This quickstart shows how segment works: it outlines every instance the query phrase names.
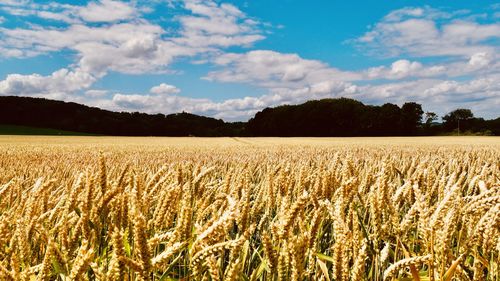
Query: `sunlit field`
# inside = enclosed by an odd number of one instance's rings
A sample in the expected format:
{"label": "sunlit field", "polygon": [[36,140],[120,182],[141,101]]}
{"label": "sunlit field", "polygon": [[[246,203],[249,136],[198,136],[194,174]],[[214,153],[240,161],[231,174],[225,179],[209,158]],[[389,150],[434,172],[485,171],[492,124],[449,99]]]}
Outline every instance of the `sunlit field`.
{"label": "sunlit field", "polygon": [[0,280],[446,280],[500,280],[500,137],[342,138],[151,138],[0,136]]}

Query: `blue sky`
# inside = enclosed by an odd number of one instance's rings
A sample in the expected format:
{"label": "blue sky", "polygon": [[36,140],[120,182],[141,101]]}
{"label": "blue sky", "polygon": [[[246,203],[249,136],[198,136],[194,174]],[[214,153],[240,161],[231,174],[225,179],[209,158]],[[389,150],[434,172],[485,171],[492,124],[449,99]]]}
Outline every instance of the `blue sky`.
{"label": "blue sky", "polygon": [[220,1],[177,0],[131,1],[104,0],[96,1],[58,1],[2,0],[0,4],[0,95],[31,96],[78,102],[111,110],[170,113],[183,111],[230,120],[246,120],[265,107],[300,103],[311,99],[349,97],[370,104],[417,102],[423,104],[424,110],[443,114],[459,107],[471,108],[478,117],[495,118],[499,116],[500,100],[500,3],[489,1],[326,1],[317,2],[284,0]]}

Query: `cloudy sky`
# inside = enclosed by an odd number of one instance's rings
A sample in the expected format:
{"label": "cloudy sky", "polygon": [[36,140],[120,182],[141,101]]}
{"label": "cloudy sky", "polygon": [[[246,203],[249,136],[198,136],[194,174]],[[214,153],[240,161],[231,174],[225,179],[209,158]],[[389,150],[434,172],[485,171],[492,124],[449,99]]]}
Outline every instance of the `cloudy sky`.
{"label": "cloudy sky", "polygon": [[415,101],[423,104],[424,110],[443,114],[459,107],[471,108],[477,116],[492,118],[500,116],[500,3],[479,0],[431,1],[324,1],[282,0],[214,1],[208,0],[62,1],[0,0],[0,95],[32,96],[76,102],[118,111],[140,111],[152,113],[170,113],[184,111],[229,120],[246,120],[265,107],[303,102],[307,100],[334,97],[350,97],[368,104],[396,103],[400,105],[406,101]]}

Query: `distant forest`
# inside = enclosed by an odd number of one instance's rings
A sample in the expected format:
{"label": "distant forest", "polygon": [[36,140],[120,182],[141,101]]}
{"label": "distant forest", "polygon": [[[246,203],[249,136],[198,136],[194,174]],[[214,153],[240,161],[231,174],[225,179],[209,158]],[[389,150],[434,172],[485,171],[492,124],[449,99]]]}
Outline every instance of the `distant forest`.
{"label": "distant forest", "polygon": [[[272,108],[267,108],[259,112],[247,122],[224,122],[223,120],[186,113],[168,114],[170,115],[121,112],[113,112],[79,104],[38,98],[5,96],[0,98],[0,124],[46,128],[91,134],[126,136],[284,136],[313,136],[317,137],[336,136],[400,136],[441,135],[462,134],[500,135],[500,118],[489,120],[475,117],[469,109],[457,109],[440,118],[433,112],[424,112],[420,104],[411,101],[400,106],[388,103],[381,106],[366,105],[356,100],[345,98],[314,100],[298,105],[284,105]],[[444,122],[437,122],[441,118]]]}

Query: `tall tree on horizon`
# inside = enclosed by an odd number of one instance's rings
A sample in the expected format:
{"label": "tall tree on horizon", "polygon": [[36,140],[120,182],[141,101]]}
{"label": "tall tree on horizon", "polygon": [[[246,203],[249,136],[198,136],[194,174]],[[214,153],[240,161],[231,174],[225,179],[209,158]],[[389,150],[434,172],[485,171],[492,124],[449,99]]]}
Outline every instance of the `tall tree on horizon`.
{"label": "tall tree on horizon", "polygon": [[418,129],[422,123],[422,116],[424,112],[421,105],[417,103],[413,102],[408,102],[402,105],[401,112],[401,123],[403,134],[411,135],[415,135]]}
{"label": "tall tree on horizon", "polygon": [[454,110],[442,117],[444,121],[444,126],[447,128],[452,129],[457,128],[457,133],[460,134],[460,129],[465,130],[469,129],[469,120],[474,119],[474,115],[470,109],[460,108],[459,108]]}

